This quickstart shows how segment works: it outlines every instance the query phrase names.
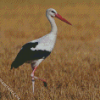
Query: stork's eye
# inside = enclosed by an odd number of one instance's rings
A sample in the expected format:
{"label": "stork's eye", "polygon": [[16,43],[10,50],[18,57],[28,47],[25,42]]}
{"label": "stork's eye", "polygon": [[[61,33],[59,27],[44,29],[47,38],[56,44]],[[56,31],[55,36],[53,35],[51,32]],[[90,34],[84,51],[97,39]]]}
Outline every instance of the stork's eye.
{"label": "stork's eye", "polygon": [[54,13],[56,12],[52,11],[50,12]]}

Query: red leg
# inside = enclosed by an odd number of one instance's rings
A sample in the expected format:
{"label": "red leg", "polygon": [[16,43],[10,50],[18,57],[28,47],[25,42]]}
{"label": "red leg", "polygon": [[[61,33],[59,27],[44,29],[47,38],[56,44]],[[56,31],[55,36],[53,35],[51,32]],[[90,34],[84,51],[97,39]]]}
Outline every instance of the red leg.
{"label": "red leg", "polygon": [[33,70],[33,72],[31,74],[32,79],[34,79],[34,74],[37,68],[36,66]]}
{"label": "red leg", "polygon": [[34,73],[37,68],[37,67],[34,68],[31,64],[33,71],[31,74],[32,80],[33,92],[34,95],[34,86],[35,82],[34,77]]}
{"label": "red leg", "polygon": [[32,66],[32,63],[31,65],[33,70],[32,74],[31,72],[32,81],[34,81],[34,79],[37,79],[43,81],[45,88],[47,86],[47,82],[43,79],[39,78],[35,76],[34,75],[35,72],[37,68],[37,66],[35,67]]}

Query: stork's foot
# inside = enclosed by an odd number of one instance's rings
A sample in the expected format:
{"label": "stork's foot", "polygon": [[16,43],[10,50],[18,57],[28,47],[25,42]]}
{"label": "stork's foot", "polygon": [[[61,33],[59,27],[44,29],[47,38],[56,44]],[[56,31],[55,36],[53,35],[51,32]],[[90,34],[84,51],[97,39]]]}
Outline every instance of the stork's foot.
{"label": "stork's foot", "polygon": [[33,82],[35,78],[36,79],[43,81],[44,86],[47,87],[47,83],[46,80],[39,78],[35,76],[32,76],[32,78]]}
{"label": "stork's foot", "polygon": [[47,87],[47,82],[43,82],[45,87]]}
{"label": "stork's foot", "polygon": [[37,79],[43,81],[44,86],[47,87],[47,82],[43,79],[39,78],[35,76],[34,77],[34,73],[37,68],[36,66],[31,74],[33,87],[33,93],[34,91],[34,87],[35,79]]}

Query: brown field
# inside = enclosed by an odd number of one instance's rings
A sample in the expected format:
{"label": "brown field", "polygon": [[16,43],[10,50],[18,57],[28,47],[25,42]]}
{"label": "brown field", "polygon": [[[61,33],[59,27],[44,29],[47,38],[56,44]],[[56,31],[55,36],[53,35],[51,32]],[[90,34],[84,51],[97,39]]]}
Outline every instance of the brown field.
{"label": "brown field", "polygon": [[[18,6],[18,5],[14,8],[10,8],[6,5],[0,9],[0,78],[23,100],[99,100],[100,90],[100,5],[95,3],[86,4],[81,2],[81,4],[77,3],[78,4],[70,5],[67,4],[63,6],[61,5],[50,5],[44,6],[36,4],[30,5]],[[17,69],[10,70],[11,64],[14,59],[21,48],[22,45],[32,40],[40,37],[50,32],[51,28],[49,23],[45,16],[46,9],[53,7],[56,11],[74,25],[72,26],[68,25],[64,23],[57,19],[55,19],[58,27],[58,35],[56,44],[54,49],[50,56],[44,61],[40,64],[36,72],[35,71],[35,76],[42,77],[40,78],[46,79],[47,83],[48,83],[48,87],[44,87],[42,82],[36,79],[35,86],[35,92],[33,96],[32,89],[31,77],[30,75],[32,71],[30,64],[25,64],[21,66]],[[17,98],[5,87],[0,83],[0,100],[17,100]]]}

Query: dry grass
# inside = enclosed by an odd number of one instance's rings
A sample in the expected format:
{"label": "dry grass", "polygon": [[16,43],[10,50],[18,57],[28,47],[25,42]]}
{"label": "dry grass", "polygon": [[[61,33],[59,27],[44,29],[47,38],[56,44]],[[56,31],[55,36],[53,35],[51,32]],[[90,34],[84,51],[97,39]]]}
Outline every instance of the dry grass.
{"label": "dry grass", "polygon": [[[18,6],[12,9],[6,6],[1,9],[0,12],[0,77],[21,99],[22,100],[78,100],[99,100],[100,88],[99,84],[100,82],[100,26],[100,6],[97,4],[88,4],[82,3],[84,4],[80,4],[76,3],[78,4],[72,5],[73,6],[67,4],[64,6],[53,6],[55,5],[49,6],[36,5],[26,6]],[[52,53],[45,61],[41,63],[36,72],[35,75],[42,78],[46,79],[49,87],[45,88],[42,83],[42,82],[37,80],[35,84],[35,93],[33,97],[32,90],[32,86],[31,79],[30,75],[32,71],[30,65],[26,64],[22,65],[18,69],[14,69],[10,71],[11,64],[14,59],[16,56],[22,45],[32,40],[40,37],[44,35],[49,32],[50,32],[50,25],[45,16],[45,11],[47,8],[51,8],[51,7],[56,9],[58,12],[60,14],[75,26],[70,26],[56,19],[56,21],[58,28],[58,36],[56,45]],[[0,83],[0,100],[17,100],[4,86]]]}

